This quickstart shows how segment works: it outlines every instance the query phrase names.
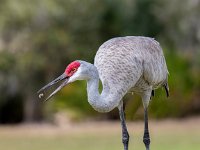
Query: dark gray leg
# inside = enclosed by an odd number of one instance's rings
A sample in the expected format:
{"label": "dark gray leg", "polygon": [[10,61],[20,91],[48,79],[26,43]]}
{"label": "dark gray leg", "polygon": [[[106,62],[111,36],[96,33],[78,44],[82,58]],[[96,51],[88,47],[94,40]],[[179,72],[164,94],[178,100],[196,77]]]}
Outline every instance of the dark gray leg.
{"label": "dark gray leg", "polygon": [[144,123],[145,121],[144,126],[144,132],[143,141],[145,145],[146,149],[147,150],[151,149],[150,148],[150,139],[148,127],[148,110],[146,107],[144,110]]}
{"label": "dark gray leg", "polygon": [[129,136],[128,131],[126,126],[124,112],[123,105],[122,103],[119,107],[119,113],[121,122],[122,130],[122,141],[124,146],[124,150],[128,150],[129,138]]}

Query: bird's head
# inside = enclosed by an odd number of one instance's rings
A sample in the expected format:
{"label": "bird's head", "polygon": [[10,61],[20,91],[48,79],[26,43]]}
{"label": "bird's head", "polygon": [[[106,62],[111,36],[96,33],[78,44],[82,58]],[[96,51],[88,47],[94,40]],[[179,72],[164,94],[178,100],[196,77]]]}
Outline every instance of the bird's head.
{"label": "bird's head", "polygon": [[61,81],[63,81],[59,87],[49,95],[46,99],[47,100],[49,99],[65,86],[69,83],[73,82],[77,80],[87,80],[89,79],[89,75],[90,69],[89,69],[92,64],[82,61],[77,60],[70,63],[66,68],[63,74],[58,77],[54,80],[49,83],[40,89],[37,93],[39,94],[39,98],[42,98],[44,95],[45,90],[57,83]]}

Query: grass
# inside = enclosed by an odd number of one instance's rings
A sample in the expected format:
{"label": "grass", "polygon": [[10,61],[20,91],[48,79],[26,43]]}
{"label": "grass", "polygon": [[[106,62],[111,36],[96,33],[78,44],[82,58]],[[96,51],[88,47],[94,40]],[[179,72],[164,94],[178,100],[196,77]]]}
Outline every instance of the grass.
{"label": "grass", "polygon": [[[123,146],[121,142],[121,136],[120,125],[118,122],[112,123],[107,123],[86,123],[79,125],[73,124],[67,127],[60,127],[45,125],[22,125],[15,127],[0,127],[0,149],[3,150],[69,150],[123,150]],[[156,150],[195,150],[200,149],[200,126],[199,128],[200,118],[196,123],[194,118],[193,122],[192,120],[186,121],[172,121],[156,122],[154,121],[150,123],[151,133],[151,149]],[[145,148],[142,141],[143,125],[140,121],[139,123],[128,123],[129,131],[131,137],[129,147],[130,150],[144,150]]]}

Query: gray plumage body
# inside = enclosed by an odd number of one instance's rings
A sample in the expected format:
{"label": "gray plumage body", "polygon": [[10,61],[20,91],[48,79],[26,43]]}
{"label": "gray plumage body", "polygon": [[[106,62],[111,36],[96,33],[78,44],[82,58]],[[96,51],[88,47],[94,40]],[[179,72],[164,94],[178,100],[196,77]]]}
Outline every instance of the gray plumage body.
{"label": "gray plumage body", "polygon": [[[144,107],[144,132],[143,141],[146,147],[146,150],[149,150],[150,144],[150,139],[148,127],[148,106],[151,96],[154,95],[154,89],[155,89],[161,86],[164,86],[167,96],[169,95],[168,90],[167,77],[168,79],[168,72],[165,60],[162,49],[157,41],[151,38],[146,37],[134,36],[130,36],[126,37],[122,37],[114,38],[108,41],[101,45],[95,56],[94,65],[90,63],[84,61],[78,60],[73,62],[68,65],[64,73],[60,76],[39,90],[38,93],[40,93],[46,89],[60,81],[65,80],[55,91],[48,96],[46,100],[50,98],[55,94],[62,88],[69,83],[78,80],[87,80],[87,88],[88,100],[92,107],[96,110],[100,112],[108,112],[118,106],[122,129],[122,139],[124,146],[124,150],[128,150],[129,136],[125,121],[123,106],[123,96],[130,90],[136,93],[140,94]],[[99,93],[99,80],[101,80],[103,87],[102,93]],[[39,97],[43,97],[43,92],[42,95],[40,94]]]}
{"label": "gray plumage body", "polygon": [[[152,38],[135,36],[130,36],[126,37],[120,37],[109,40],[101,45],[95,56],[94,65],[98,70],[93,69],[94,76],[93,83],[96,85],[92,85],[92,88],[88,89],[88,98],[91,105],[98,111],[103,112],[107,112],[118,106],[124,95],[130,90],[141,95],[143,101],[144,107],[147,107],[150,99],[152,90],[157,88],[162,85],[165,85],[167,82],[168,71],[162,49],[157,41]],[[102,95],[98,95],[98,83],[99,77],[103,85],[103,90],[101,94]],[[90,80],[88,88],[91,87],[92,82]],[[93,87],[96,86],[96,88]]]}

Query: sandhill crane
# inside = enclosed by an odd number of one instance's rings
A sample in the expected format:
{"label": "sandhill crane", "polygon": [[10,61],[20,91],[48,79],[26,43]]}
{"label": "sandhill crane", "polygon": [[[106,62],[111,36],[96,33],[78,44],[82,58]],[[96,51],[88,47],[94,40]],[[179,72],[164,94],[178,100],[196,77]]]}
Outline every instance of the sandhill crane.
{"label": "sandhill crane", "polygon": [[[64,80],[62,84],[52,93],[45,99],[47,100],[50,98],[62,88],[69,83],[73,82],[77,80],[87,80],[87,90],[88,100],[90,104],[96,111],[101,112],[108,112],[112,110],[117,106],[119,110],[119,114],[121,122],[122,130],[122,141],[124,146],[124,150],[128,150],[129,136],[125,121],[123,106],[123,102],[122,98],[128,91],[135,92],[141,96],[144,108],[144,132],[143,141],[147,150],[149,150],[150,144],[150,139],[148,127],[148,107],[151,96],[154,95],[154,90],[162,85],[165,89],[167,96],[169,95],[168,83],[167,82],[168,76],[168,72],[165,60],[162,49],[157,41],[152,38],[139,36],[128,36],[126,37],[119,37],[111,39],[102,44],[98,50],[95,57],[94,61],[94,65],[85,61],[77,60],[69,64],[66,68],[65,72],[60,76],[42,88],[38,91],[39,97],[43,97],[43,91],[54,84],[62,80]],[[103,89],[101,93],[99,93],[99,79],[102,81]]]}

